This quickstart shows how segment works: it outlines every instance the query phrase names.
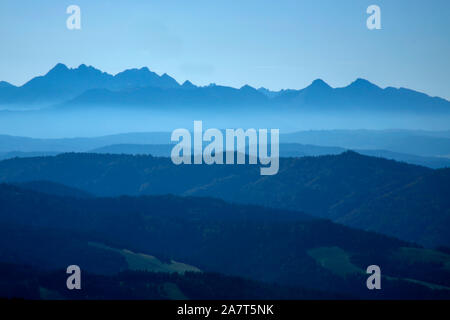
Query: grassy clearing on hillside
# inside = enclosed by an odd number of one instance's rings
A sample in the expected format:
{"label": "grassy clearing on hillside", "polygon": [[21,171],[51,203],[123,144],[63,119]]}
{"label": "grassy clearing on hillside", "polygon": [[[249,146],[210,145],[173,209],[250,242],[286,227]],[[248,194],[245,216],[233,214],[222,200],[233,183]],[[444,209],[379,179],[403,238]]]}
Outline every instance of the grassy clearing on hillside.
{"label": "grassy clearing on hillside", "polygon": [[[359,273],[364,273],[366,272],[350,262],[350,254],[338,247],[320,247],[309,250],[308,254],[315,259],[318,264],[336,274],[342,277],[352,274]],[[441,264],[444,269],[449,270],[450,266],[450,255],[436,251],[418,248],[409,248],[403,247],[395,253],[394,257],[399,263],[413,265],[419,263],[428,263]],[[388,280],[396,281],[401,280],[421,285],[434,290],[450,290],[450,288],[445,286],[440,285],[424,281],[420,281],[415,279],[394,277],[383,274],[382,277]]]}
{"label": "grassy clearing on hillside", "polygon": [[308,250],[308,254],[315,259],[318,264],[325,268],[342,277],[344,277],[350,274],[359,273],[363,273],[363,270],[362,270],[350,262],[350,255],[345,251],[338,247],[321,247]]}
{"label": "grassy clearing on hillside", "polygon": [[393,258],[402,263],[411,265],[417,263],[424,263],[437,264],[441,265],[444,270],[450,271],[450,255],[446,254],[442,252],[431,250],[430,249],[402,247],[394,253]]}
{"label": "grassy clearing on hillside", "polygon": [[155,257],[150,255],[139,253],[135,253],[129,250],[125,249],[118,249],[109,247],[102,244],[96,243],[90,243],[90,245],[107,250],[110,250],[119,253],[124,256],[127,262],[129,270],[141,271],[156,272],[181,273],[180,274],[187,272],[201,272],[201,270],[193,266],[171,260],[171,264],[162,262]]}

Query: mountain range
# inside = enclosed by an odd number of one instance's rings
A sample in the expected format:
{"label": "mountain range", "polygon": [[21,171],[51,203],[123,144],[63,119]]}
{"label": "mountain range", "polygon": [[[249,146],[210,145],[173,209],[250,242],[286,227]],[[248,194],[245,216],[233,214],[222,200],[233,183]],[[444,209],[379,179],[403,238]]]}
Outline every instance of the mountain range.
{"label": "mountain range", "polygon": [[[89,150],[85,149],[92,153],[109,154],[151,155],[158,157],[170,157],[173,146],[172,144],[112,144]],[[390,159],[423,166],[435,169],[450,167],[450,159],[443,157],[428,157],[399,153],[386,150],[360,150],[356,149],[357,153],[383,158]],[[298,157],[323,155],[340,154],[348,149],[337,147],[328,147],[324,146],[306,145],[295,143],[285,144],[279,145],[281,157]],[[69,146],[63,146],[61,152],[55,151],[32,151],[28,152],[18,151],[0,152],[0,160],[16,158],[22,158],[44,156],[51,156],[70,151],[76,151],[75,149],[70,150]]]}
{"label": "mountain range", "polygon": [[214,197],[235,203],[254,204],[283,209],[303,211],[313,216],[325,218],[354,227],[378,232],[431,247],[450,246],[450,239],[447,231],[450,226],[450,204],[447,190],[450,183],[450,169],[431,170],[427,168],[374,157],[365,156],[348,151],[339,155],[280,159],[280,172],[274,176],[259,176],[259,166],[249,165],[174,165],[169,158],[140,155],[83,154],[71,153],[52,157],[18,158],[0,161],[0,182],[17,183],[47,180],[82,190],[95,196],[150,195],[173,194],[184,196]]}
{"label": "mountain range", "polygon": [[[448,166],[448,158],[450,154],[450,131],[383,130],[311,130],[280,134],[281,155],[286,157],[312,155],[336,154],[351,149],[364,154],[378,156],[436,168]],[[148,153],[159,156],[168,156],[171,148],[171,132],[138,132],[94,137],[47,139],[5,135],[0,134],[0,159],[5,158],[39,155],[52,155],[65,152],[101,152],[141,154]]]}
{"label": "mountain range", "polygon": [[[181,84],[167,74],[160,75],[146,68],[130,69],[113,75],[83,64],[75,69],[60,63],[45,74],[34,78],[19,87],[0,80],[0,279],[0,296],[39,299],[202,299],[206,298],[261,299],[336,299],[450,299],[450,160],[449,101],[405,88],[381,87],[361,78],[344,87],[334,88],[321,79],[314,80],[307,88],[275,91],[243,85],[240,89],[218,85],[197,86],[188,80]],[[198,118],[211,128],[277,128],[281,131],[279,172],[273,176],[260,176],[260,165],[175,165],[169,158],[173,145],[170,138],[173,128],[188,128]],[[80,293],[69,293],[65,285],[65,268],[71,264],[81,265],[85,285]],[[381,265],[383,290],[366,290],[367,265]],[[407,128],[412,130],[358,130],[366,128]],[[27,137],[86,137],[82,138],[31,138]],[[353,130],[321,130],[348,127]]]}
{"label": "mountain range", "polygon": [[146,68],[126,70],[114,76],[99,70],[91,66],[81,65],[78,68],[70,69],[66,65],[59,63],[45,75],[36,77],[25,83],[23,86],[17,87],[3,81],[0,87],[0,103],[5,104],[45,104],[61,102],[75,97],[88,90],[100,88],[114,90],[122,90],[133,89],[146,86],[165,88],[170,88],[179,87],[179,84],[172,78],[166,74],[160,76]]}
{"label": "mountain range", "polygon": [[14,110],[15,106],[27,106],[38,105],[47,106],[56,105],[55,108],[87,106],[124,106],[181,107],[194,106],[198,108],[215,106],[232,107],[242,106],[282,110],[289,109],[304,111],[331,110],[337,111],[350,110],[386,112],[441,113],[450,113],[450,102],[442,98],[434,97],[409,89],[388,87],[383,89],[364,79],[357,79],[348,86],[340,88],[333,88],[320,79],[315,80],[308,87],[298,90],[289,89],[273,92],[264,88],[256,89],[246,84],[239,89],[212,84],[208,86],[195,86],[189,80],[181,84],[167,74],[159,75],[145,67],[140,69],[129,69],[114,75],[103,72],[91,66],[82,65],[72,69],[60,63],[44,75],[33,78],[22,86],[17,87],[3,81],[0,85],[0,105],[4,108]]}
{"label": "mountain range", "polygon": [[[173,145],[167,144],[115,144],[93,149],[89,151],[93,153],[112,154],[150,155],[160,157],[170,157]],[[399,153],[386,150],[381,150],[377,149],[371,150],[363,150],[355,149],[355,151],[361,154],[400,161],[413,164],[424,166],[435,169],[450,167],[450,159],[443,157],[428,157]],[[279,152],[281,157],[302,157],[307,156],[336,155],[349,150],[345,148],[325,146],[308,145],[296,143],[283,143],[279,145]],[[0,160],[17,157],[28,157],[40,155],[36,153],[22,153],[12,152],[10,153],[0,154]],[[55,154],[43,153],[41,155],[53,155]],[[194,153],[193,148],[191,153]]]}

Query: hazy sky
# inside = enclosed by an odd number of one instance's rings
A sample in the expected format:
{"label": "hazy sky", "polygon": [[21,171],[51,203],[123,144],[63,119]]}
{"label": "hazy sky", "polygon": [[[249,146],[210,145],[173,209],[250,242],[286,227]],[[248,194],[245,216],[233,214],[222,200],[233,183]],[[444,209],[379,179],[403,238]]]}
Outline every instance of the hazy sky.
{"label": "hazy sky", "polygon": [[[344,86],[360,76],[382,86],[403,86],[450,99],[450,0],[341,0],[218,1],[214,0],[193,1],[111,0],[0,0],[0,79],[20,86],[34,76],[44,74],[59,61],[73,68],[84,63],[114,74],[127,68],[147,66],[157,73],[168,73],[180,82],[188,79],[199,86],[213,82],[238,87],[247,84],[257,87],[263,86],[275,90],[283,88],[301,88],[320,77],[333,86]],[[366,26],[367,7],[373,3],[381,7],[382,30],[368,30]],[[81,30],[67,30],[66,25],[66,9],[71,3],[81,7]]]}

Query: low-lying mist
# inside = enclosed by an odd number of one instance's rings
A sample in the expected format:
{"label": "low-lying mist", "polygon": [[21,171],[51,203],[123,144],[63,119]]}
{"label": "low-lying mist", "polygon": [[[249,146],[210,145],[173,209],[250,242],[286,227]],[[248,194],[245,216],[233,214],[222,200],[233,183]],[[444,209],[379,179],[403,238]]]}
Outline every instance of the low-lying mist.
{"label": "low-lying mist", "polygon": [[75,110],[57,110],[53,109],[26,111],[0,111],[0,134],[41,138],[89,137],[131,132],[144,132],[171,131],[177,128],[193,129],[193,120],[202,120],[205,128],[277,128],[283,133],[307,130],[360,129],[384,130],[388,129],[429,130],[450,130],[450,115],[401,114],[392,112],[368,113],[351,111],[341,112],[296,112],[284,110],[257,110],[253,108],[237,108],[229,111],[215,107],[214,110],[187,108],[180,108],[168,110],[148,110],[134,107],[126,110],[114,108],[86,107]]}

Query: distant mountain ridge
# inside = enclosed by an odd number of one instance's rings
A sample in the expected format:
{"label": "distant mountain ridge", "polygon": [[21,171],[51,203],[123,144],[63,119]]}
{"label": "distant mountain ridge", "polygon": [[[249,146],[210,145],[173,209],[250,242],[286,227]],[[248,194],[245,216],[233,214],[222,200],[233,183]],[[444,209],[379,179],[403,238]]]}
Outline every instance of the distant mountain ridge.
{"label": "distant mountain ridge", "polygon": [[87,66],[83,64],[76,68],[68,68],[66,65],[59,63],[46,74],[42,76],[35,77],[20,87],[13,86],[6,82],[0,83],[0,103],[7,104],[30,103],[56,103],[71,99],[79,95],[88,90],[95,89],[123,90],[134,89],[146,86],[158,88],[173,88],[180,87],[176,80],[165,74],[160,76],[145,67],[138,69],[128,69],[113,76],[113,75],[101,71],[91,66]]}
{"label": "distant mountain ridge", "polygon": [[[354,150],[361,153],[379,156],[432,167],[442,167],[446,165],[450,155],[450,131],[444,131],[440,132],[401,130],[312,130],[280,134],[280,144],[286,145],[281,151],[283,156],[292,156],[334,154],[340,153],[346,150]],[[167,152],[168,147],[171,143],[170,132],[132,132],[120,134],[92,137],[74,138],[62,138],[44,139],[5,135],[0,134],[0,159],[26,156],[51,155],[64,152],[97,152],[98,148],[114,145],[166,145],[166,147],[158,149],[156,155],[165,155],[161,151]],[[123,152],[126,153],[153,153],[156,147],[147,146],[149,151],[141,152]],[[300,150],[298,145],[314,147],[307,152]]]}
{"label": "distant mountain ridge", "polygon": [[[93,153],[112,154],[122,154],[143,155],[145,154],[160,157],[170,157],[173,145],[169,144],[114,144],[94,149],[88,151]],[[404,162],[417,165],[424,166],[435,169],[440,168],[445,168],[450,167],[450,159],[441,157],[425,157],[400,153],[384,150],[366,150],[352,150],[361,154]],[[300,157],[309,156],[336,155],[349,150],[345,148],[309,145],[294,143],[281,143],[279,146],[281,157]],[[29,157],[30,155],[25,154],[21,157]],[[3,158],[0,153],[0,160]],[[7,159],[5,155],[3,159]],[[12,156],[7,157],[12,159]]]}
{"label": "distant mountain ridge", "polygon": [[73,107],[90,105],[111,106],[181,106],[215,106],[280,107],[302,111],[327,110],[355,110],[385,112],[402,112],[406,111],[431,113],[438,112],[450,113],[450,102],[442,98],[434,97],[409,89],[388,87],[383,89],[364,79],[358,79],[346,87],[333,88],[319,78],[306,88],[299,90],[290,89],[274,92],[264,88],[256,89],[248,85],[237,88],[215,85],[199,87],[186,80],[181,86],[175,79],[166,74],[160,76],[145,67],[138,69],[129,69],[114,75],[103,72],[91,66],[82,65],[72,69],[60,63],[43,76],[35,77],[19,88],[6,82],[0,82],[0,103],[3,107],[24,104],[40,104],[47,105],[57,104]]}

